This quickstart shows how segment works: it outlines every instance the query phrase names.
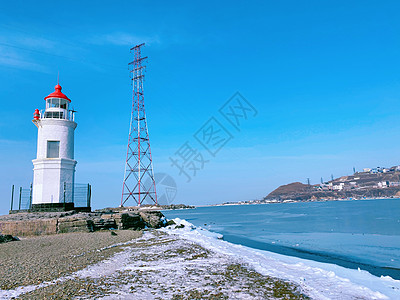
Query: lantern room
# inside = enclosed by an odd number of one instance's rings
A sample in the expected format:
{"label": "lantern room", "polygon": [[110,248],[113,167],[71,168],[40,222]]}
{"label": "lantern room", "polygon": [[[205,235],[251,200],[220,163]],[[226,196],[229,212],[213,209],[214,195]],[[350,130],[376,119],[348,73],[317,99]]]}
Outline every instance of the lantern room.
{"label": "lantern room", "polygon": [[47,100],[46,101],[46,106],[44,114],[40,117],[48,119],[64,119],[73,120],[73,111],[69,110],[69,105],[71,101],[66,95],[61,92],[62,88],[58,83],[55,87],[55,91],[43,99]]}

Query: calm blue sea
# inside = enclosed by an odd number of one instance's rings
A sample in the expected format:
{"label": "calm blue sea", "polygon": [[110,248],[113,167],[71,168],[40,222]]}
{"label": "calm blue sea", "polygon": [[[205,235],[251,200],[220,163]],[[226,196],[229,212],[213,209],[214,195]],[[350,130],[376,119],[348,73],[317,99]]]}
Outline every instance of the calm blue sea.
{"label": "calm blue sea", "polygon": [[384,200],[367,200],[272,204],[202,207],[196,209],[167,211],[163,212],[168,219],[178,218],[185,219],[193,224],[224,235],[224,240],[250,247],[318,261],[332,263],[350,268],[360,268],[378,276],[387,275],[400,280],[400,199],[386,199]]}

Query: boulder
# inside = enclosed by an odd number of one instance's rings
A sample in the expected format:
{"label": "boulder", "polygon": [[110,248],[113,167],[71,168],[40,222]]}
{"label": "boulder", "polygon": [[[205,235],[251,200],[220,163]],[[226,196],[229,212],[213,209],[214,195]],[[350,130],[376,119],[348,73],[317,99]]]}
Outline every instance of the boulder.
{"label": "boulder", "polygon": [[20,240],[16,237],[11,236],[13,235],[1,235],[0,233],[0,243],[2,243],[14,241],[18,241]]}
{"label": "boulder", "polygon": [[146,225],[142,218],[139,214],[130,212],[128,213],[124,213],[120,214],[120,218],[116,218],[116,221],[119,220],[118,229],[133,229],[137,230],[145,228]]}
{"label": "boulder", "polygon": [[140,215],[142,218],[146,223],[148,227],[153,228],[160,228],[166,225],[164,224],[163,219],[164,221],[164,215],[159,211],[152,211],[148,210],[150,211],[144,211],[140,212]]}

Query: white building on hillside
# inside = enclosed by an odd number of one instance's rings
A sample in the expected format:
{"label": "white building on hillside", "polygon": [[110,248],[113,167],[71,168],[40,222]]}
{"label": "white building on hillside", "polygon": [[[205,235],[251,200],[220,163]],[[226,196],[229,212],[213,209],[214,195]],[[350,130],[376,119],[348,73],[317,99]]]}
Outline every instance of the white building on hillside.
{"label": "white building on hillside", "polygon": [[343,181],[342,183],[337,184],[339,185],[334,185],[333,188],[333,190],[338,190],[339,191],[343,190],[344,186],[344,185]]}

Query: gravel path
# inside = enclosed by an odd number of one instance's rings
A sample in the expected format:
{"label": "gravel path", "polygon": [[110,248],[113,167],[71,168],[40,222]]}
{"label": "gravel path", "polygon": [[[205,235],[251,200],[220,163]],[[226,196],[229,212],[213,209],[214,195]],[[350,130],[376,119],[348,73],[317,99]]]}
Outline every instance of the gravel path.
{"label": "gravel path", "polygon": [[120,230],[115,237],[108,231],[88,233],[70,233],[46,236],[42,236],[22,239],[19,241],[0,244],[0,289],[4,290],[13,289],[20,286],[33,285],[68,275],[85,267],[103,260],[122,250],[122,246],[111,246],[120,243],[124,243],[137,238],[143,234],[139,231],[127,230]]}

